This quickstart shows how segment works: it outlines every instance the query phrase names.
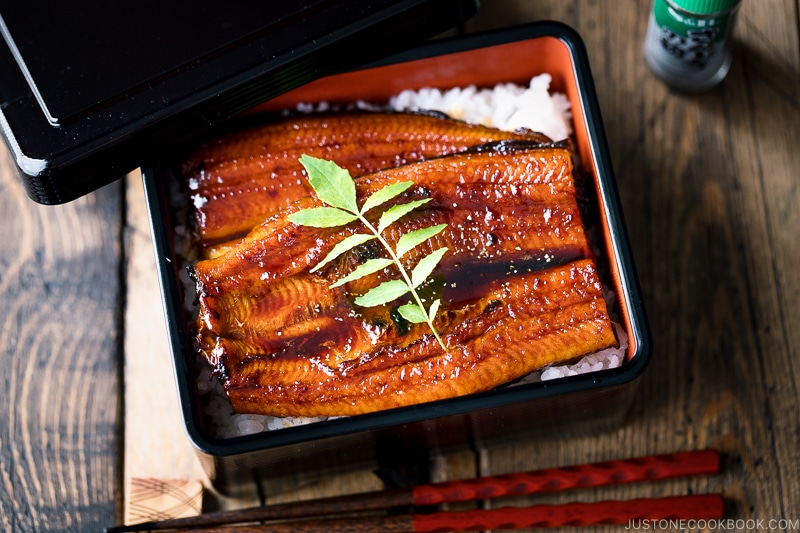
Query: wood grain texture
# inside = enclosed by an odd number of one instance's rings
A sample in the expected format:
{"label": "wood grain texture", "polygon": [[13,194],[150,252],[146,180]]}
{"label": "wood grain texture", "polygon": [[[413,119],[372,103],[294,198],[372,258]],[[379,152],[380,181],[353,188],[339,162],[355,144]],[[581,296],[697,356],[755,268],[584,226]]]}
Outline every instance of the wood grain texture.
{"label": "wood grain texture", "polygon": [[800,515],[800,447],[798,329],[792,324],[798,315],[798,188],[797,171],[800,154],[793,147],[800,138],[800,59],[798,55],[798,4],[790,1],[744,2],[737,23],[733,67],[724,83],[707,94],[689,97],[671,92],[647,70],[640,52],[650,3],[629,2],[612,10],[604,2],[519,2],[495,0],[481,26],[502,26],[521,19],[552,18],[571,24],[585,39],[654,339],[654,355],[629,420],[618,431],[560,442],[548,440],[488,450],[493,473],[617,457],[636,453],[654,453],[713,446],[728,454],[722,476],[664,483],[643,489],[626,487],[593,492],[592,497],[626,497],[720,491],[727,497],[727,518],[793,519]]}
{"label": "wood grain texture", "polygon": [[[538,496],[537,503],[652,497],[719,491],[726,497],[726,518],[800,520],[800,298],[799,192],[800,142],[800,9],[797,0],[744,1],[736,23],[733,66],[724,84],[705,94],[689,97],[671,92],[647,70],[640,52],[651,3],[628,0],[613,3],[588,0],[487,0],[465,30],[474,32],[548,18],[574,26],[586,42],[605,129],[656,348],[627,421],[613,432],[569,438],[543,438],[433,458],[430,475],[438,481],[714,446],[727,454],[720,475]],[[159,323],[150,316],[160,305],[153,283],[152,254],[139,230],[147,225],[142,196],[130,192],[123,207],[123,186],[117,184],[64,207],[39,207],[29,201],[14,177],[6,148],[0,152],[0,292],[4,300],[0,319],[0,363],[5,367],[0,388],[0,531],[94,531],[122,520],[122,459],[144,461],[166,450],[165,441],[184,438],[181,428],[154,429],[148,437],[125,432],[127,448],[123,447],[122,362],[146,351],[166,351]],[[372,472],[358,472],[268,494],[263,500],[278,502],[380,489],[384,484]],[[158,387],[162,401],[178,401],[171,387]],[[216,505],[233,508],[252,502],[219,500]],[[531,498],[514,498],[501,504],[531,504]],[[130,402],[128,414],[151,415]]]}
{"label": "wood grain texture", "polygon": [[131,479],[138,478],[206,480],[194,448],[184,434],[182,416],[180,411],[161,297],[141,174],[137,171],[129,175],[125,181],[127,199],[125,241],[126,258],[125,283],[127,296],[125,300],[124,347],[125,356],[124,371],[125,440],[124,445],[124,501],[127,510],[130,502]]}
{"label": "wood grain texture", "polygon": [[121,294],[119,281],[121,189],[116,184],[68,205],[47,208],[30,202],[15,177],[7,150],[0,151],[0,297],[3,301],[0,324],[0,365],[4,370],[0,379],[0,531],[96,531],[114,518],[117,508],[118,449],[121,444],[119,390]]}

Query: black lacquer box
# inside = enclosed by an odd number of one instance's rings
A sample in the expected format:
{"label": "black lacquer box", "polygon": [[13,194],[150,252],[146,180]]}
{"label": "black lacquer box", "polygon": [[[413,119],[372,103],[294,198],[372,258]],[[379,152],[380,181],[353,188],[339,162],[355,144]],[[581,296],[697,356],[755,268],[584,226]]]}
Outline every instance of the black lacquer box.
{"label": "black lacquer box", "polygon": [[[543,22],[411,45],[472,15],[476,3],[452,0],[447,2],[372,2],[369,14],[347,2],[308,1],[283,13],[249,17],[251,7],[237,4],[211,17],[201,8],[187,20],[213,35],[200,49],[168,37],[175,55],[160,56],[152,49],[139,56],[121,46],[90,66],[74,64],[52,52],[49,65],[35,61],[42,43],[18,37],[51,31],[23,21],[24,10],[10,5],[0,8],[7,47],[0,51],[0,67],[5,74],[0,82],[0,125],[32,199],[46,204],[69,201],[137,167],[142,167],[179,398],[186,432],[214,486],[227,495],[249,490],[256,479],[263,485],[302,475],[312,478],[356,468],[378,468],[444,451],[543,435],[559,436],[611,428],[619,424],[635,399],[636,384],[651,358],[651,342],[586,51],[578,34],[560,23]],[[596,239],[607,283],[616,294],[616,314],[629,343],[620,367],[548,381],[521,384],[472,395],[227,439],[216,438],[210,431],[196,383],[197,370],[189,331],[182,259],[176,244],[176,226],[183,223],[174,210],[174,149],[247,110],[275,111],[313,102],[349,103],[359,99],[379,105],[403,89],[468,86],[489,87],[502,82],[526,83],[542,72],[552,76],[551,90],[565,94],[571,103],[577,161],[593,187]],[[162,21],[147,33],[168,36],[178,13],[165,13]],[[113,76],[112,84],[73,79],[73,68],[90,77]],[[42,71],[56,64],[68,65],[59,71]],[[379,42],[388,46],[357,46],[366,42]],[[78,52],[92,43],[75,43]],[[329,30],[334,14],[337,30]],[[75,86],[86,88],[72,95]],[[154,4],[154,10],[171,8]]]}

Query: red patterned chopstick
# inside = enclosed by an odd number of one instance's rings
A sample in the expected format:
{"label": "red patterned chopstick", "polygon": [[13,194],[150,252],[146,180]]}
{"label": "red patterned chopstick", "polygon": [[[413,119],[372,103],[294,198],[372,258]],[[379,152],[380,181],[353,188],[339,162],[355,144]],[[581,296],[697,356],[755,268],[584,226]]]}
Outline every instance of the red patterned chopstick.
{"label": "red patterned chopstick", "polygon": [[711,449],[643,457],[493,476],[418,486],[408,490],[388,490],[288,503],[239,510],[205,514],[194,517],[107,528],[105,533],[119,533],[137,531],[153,531],[161,529],[184,529],[271,520],[281,520],[413,506],[423,506],[551,492],[687,476],[716,473],[720,467],[720,455]]}
{"label": "red patterned chopstick", "polygon": [[481,477],[467,480],[417,486],[413,490],[413,504],[420,506],[541,493],[662,479],[719,472],[720,457],[717,451],[709,449],[619,460],[495,476]]}
{"label": "red patterned chopstick", "polygon": [[196,530],[188,530],[197,533],[364,533],[378,531],[385,533],[433,533],[473,531],[492,529],[550,528],[568,526],[612,525],[654,520],[666,520],[719,519],[723,517],[724,502],[720,494],[709,494],[619,501],[615,500],[587,503],[579,502],[555,505],[538,505],[527,507],[506,507],[490,510],[446,511],[427,514],[309,520],[296,522]]}

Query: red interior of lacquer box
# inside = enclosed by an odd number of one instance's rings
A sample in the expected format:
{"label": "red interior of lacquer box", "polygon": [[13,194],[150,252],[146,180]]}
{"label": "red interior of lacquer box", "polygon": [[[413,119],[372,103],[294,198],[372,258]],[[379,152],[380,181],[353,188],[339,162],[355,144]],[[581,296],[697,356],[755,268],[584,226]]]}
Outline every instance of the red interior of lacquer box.
{"label": "red interior of lacquer box", "polygon": [[[345,105],[358,100],[379,104],[387,102],[390,97],[406,89],[419,89],[427,87],[446,89],[471,85],[479,87],[491,87],[499,83],[510,82],[526,86],[533,76],[546,73],[552,77],[550,91],[564,93],[571,102],[574,128],[572,139],[576,146],[582,169],[595,177],[595,183],[599,186],[599,171],[589,130],[589,120],[582,104],[581,93],[570,48],[560,38],[546,36],[354,71],[322,78],[271,100],[257,107],[253,112],[291,109],[302,103],[324,102]],[[611,279],[618,296],[622,294],[618,257],[612,243],[612,231],[606,218],[602,216],[599,222]],[[628,358],[637,353],[636,335],[632,335],[631,311],[625,298],[619,298],[621,319],[629,335]],[[598,190],[599,213],[607,213],[604,197]]]}

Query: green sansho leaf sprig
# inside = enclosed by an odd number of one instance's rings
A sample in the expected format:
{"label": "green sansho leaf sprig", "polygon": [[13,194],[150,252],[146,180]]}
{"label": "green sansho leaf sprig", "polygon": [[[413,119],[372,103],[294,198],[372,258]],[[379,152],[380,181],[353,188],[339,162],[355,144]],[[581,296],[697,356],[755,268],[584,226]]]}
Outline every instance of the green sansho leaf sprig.
{"label": "green sansho leaf sprig", "polygon": [[395,265],[401,278],[386,281],[355,298],[354,302],[359,306],[369,307],[384,305],[409,293],[412,300],[397,309],[401,316],[410,323],[426,323],[443,349],[447,349],[434,326],[433,321],[441,303],[440,299],[436,299],[426,308],[417,290],[425,282],[447,252],[448,248],[440,248],[419,260],[409,273],[400,260],[403,256],[422,243],[444,230],[448,224],[441,224],[412,231],[402,235],[393,248],[383,236],[383,232],[402,217],[431,200],[417,200],[391,206],[381,213],[376,226],[365,217],[368,212],[395,198],[410,188],[415,183],[410,181],[391,184],[375,192],[359,207],[357,202],[355,183],[347,170],[330,161],[304,155],[299,158],[308,175],[309,182],[317,196],[326,206],[301,210],[289,215],[288,219],[296,224],[320,228],[331,228],[345,225],[357,220],[364,225],[368,233],[356,233],[339,242],[310,272],[315,272],[330,262],[358,245],[377,239],[390,257],[369,259],[330,286],[337,287]]}

